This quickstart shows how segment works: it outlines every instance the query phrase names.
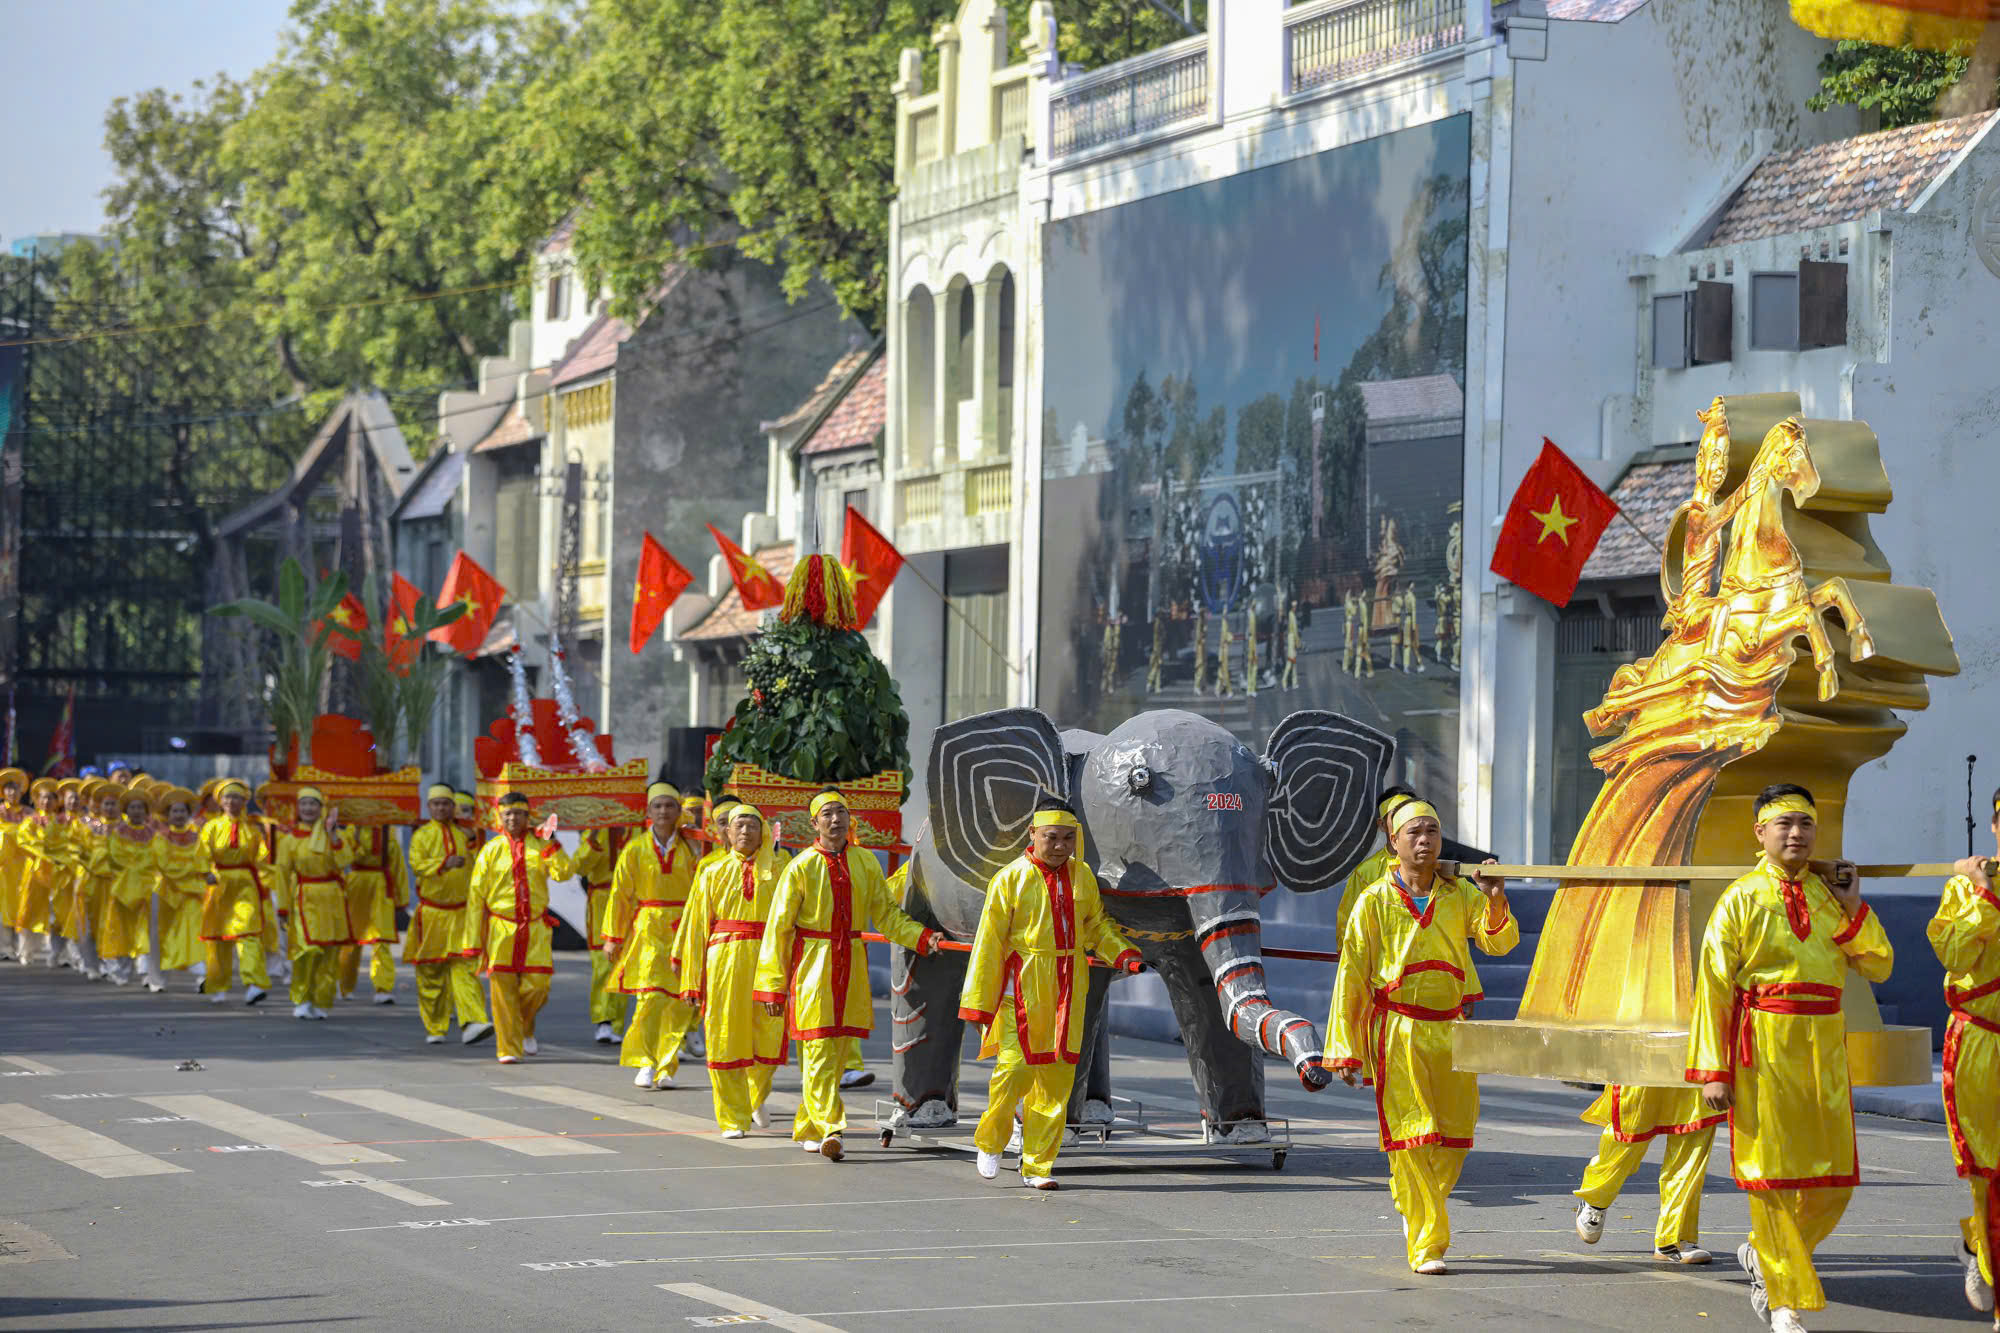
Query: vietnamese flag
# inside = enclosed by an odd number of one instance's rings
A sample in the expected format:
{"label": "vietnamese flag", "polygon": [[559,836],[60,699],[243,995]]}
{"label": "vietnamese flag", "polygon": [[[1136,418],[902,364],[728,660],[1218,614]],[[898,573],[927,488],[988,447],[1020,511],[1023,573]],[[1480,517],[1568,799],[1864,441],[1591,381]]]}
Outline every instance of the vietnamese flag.
{"label": "vietnamese flag", "polygon": [[631,652],[638,653],[659,628],[669,607],[693,580],[693,575],[664,549],[649,531],[642,534],[642,547],[634,589],[630,637]]}
{"label": "vietnamese flag", "polygon": [[870,623],[878,606],[904,563],[904,556],[851,505],[845,511],[840,560],[850,572],[854,581],[858,628],[864,628]]}
{"label": "vietnamese flag", "polygon": [[327,646],[333,654],[349,661],[358,661],[362,653],[362,636],[367,624],[366,607],[354,593],[347,593],[322,624],[329,626],[331,631],[327,636]]}
{"label": "vietnamese flag", "polygon": [[1557,446],[1545,438],[1541,453],[1520,484],[1506,514],[1490,566],[1493,572],[1559,607],[1566,606],[1574,592],[1583,567],[1608,524],[1621,511]]}
{"label": "vietnamese flag", "polygon": [[760,610],[781,606],[784,599],[783,588],[769,570],[711,524],[707,527],[728,562],[732,580],[746,610]]}
{"label": "vietnamese flag", "polygon": [[506,596],[506,589],[461,550],[456,554],[436,603],[441,609],[456,603],[465,609],[460,618],[431,632],[429,637],[463,656],[471,656],[479,650]]}
{"label": "vietnamese flag", "polygon": [[416,608],[422,596],[420,589],[397,572],[392,577],[390,610],[384,630],[383,650],[395,671],[406,671],[415,661],[421,649],[421,640],[411,634]]}

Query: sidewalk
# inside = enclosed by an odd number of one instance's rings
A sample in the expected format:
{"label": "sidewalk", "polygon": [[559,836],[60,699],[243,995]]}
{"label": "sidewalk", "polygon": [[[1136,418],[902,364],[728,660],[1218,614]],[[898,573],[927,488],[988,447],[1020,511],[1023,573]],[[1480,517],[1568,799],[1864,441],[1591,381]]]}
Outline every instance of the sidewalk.
{"label": "sidewalk", "polygon": [[1927,1086],[1858,1088],[1853,1089],[1853,1106],[1856,1111],[1905,1119],[1944,1123],[1941,1081],[1941,1061],[1934,1061],[1933,1081]]}

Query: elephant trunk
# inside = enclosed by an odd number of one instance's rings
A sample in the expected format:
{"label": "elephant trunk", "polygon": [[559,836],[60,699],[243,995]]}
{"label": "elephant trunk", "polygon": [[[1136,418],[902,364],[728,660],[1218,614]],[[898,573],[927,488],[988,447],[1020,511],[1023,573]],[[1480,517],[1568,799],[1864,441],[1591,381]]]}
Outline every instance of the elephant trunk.
{"label": "elephant trunk", "polygon": [[1226,1023],[1232,1033],[1249,1045],[1290,1062],[1307,1090],[1326,1087],[1332,1078],[1322,1065],[1323,1050],[1319,1034],[1310,1020],[1275,1007],[1270,996],[1260,949],[1261,923],[1258,893],[1242,886],[1192,890],[1188,899],[1198,947],[1214,981]]}

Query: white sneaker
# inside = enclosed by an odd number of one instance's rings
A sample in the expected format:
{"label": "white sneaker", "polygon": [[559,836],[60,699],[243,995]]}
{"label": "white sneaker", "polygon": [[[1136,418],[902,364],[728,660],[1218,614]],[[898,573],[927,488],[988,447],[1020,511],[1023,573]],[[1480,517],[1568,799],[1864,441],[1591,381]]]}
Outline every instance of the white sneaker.
{"label": "white sneaker", "polygon": [[244,1004],[253,1006],[260,1003],[266,998],[268,992],[264,987],[251,986],[245,991]]}
{"label": "white sneaker", "polygon": [[721,1132],[721,1137],[726,1140],[742,1139],[746,1137],[746,1131],[739,1129],[728,1129]]}
{"label": "white sneaker", "polygon": [[1431,1276],[1448,1274],[1450,1270],[1442,1259],[1434,1258],[1425,1261],[1416,1266],[1414,1272],[1420,1275]]}
{"label": "white sneaker", "polygon": [[1028,1176],[1024,1174],[1022,1178],[1023,1184],[1033,1189],[1045,1191],[1059,1189],[1058,1182],[1051,1176]]}
{"label": "white sneaker", "polygon": [[1770,1317],[1773,1333],[1807,1333],[1806,1327],[1795,1310],[1787,1307],[1777,1307],[1770,1310]]}
{"label": "white sneaker", "polygon": [[799,1147],[805,1152],[811,1154],[819,1154],[821,1147],[821,1140],[815,1139],[798,1140]]}
{"label": "white sneaker", "polygon": [[215,1004],[227,1003],[230,998],[228,992],[220,992],[214,994],[209,997],[210,1003]]}
{"label": "white sneaker", "polygon": [[981,1177],[989,1180],[996,1178],[1001,1161],[1000,1155],[978,1150],[976,1160],[977,1171]]}
{"label": "white sneaker", "polygon": [[304,1020],[310,1018],[311,1014],[310,1006],[302,1003],[294,1006],[292,1013],[293,1017],[298,1020]]}
{"label": "white sneaker", "polygon": [[375,993],[372,1000],[373,1005],[394,1005],[397,1001],[392,993],[384,991]]}
{"label": "white sneaker", "polygon": [[770,1119],[763,1106],[760,1105],[753,1110],[751,1117],[753,1126],[761,1129],[770,1127]]}
{"label": "white sneaker", "polygon": [[1740,1267],[1751,1276],[1752,1283],[1749,1298],[1755,1315],[1762,1321],[1769,1322],[1772,1316],[1768,1302],[1768,1293],[1754,1247],[1746,1241],[1738,1247],[1736,1254]]}
{"label": "white sneaker", "polygon": [[652,1066],[646,1065],[638,1068],[633,1080],[633,1086],[650,1089],[653,1085],[654,1071]]}
{"label": "white sneaker", "polygon": [[425,1044],[442,1044],[445,1040],[445,1036],[441,1034],[432,1033],[425,1036]]}
{"label": "white sneaker", "polygon": [[1964,1271],[1964,1290],[1968,1302],[1975,1311],[1992,1312],[1995,1308],[1995,1294],[1993,1286],[1987,1282],[1981,1272],[1977,1256],[1972,1250],[1962,1248]]}
{"label": "white sneaker", "polygon": [[664,1071],[660,1071],[652,1084],[653,1090],[671,1090],[677,1087],[674,1075]]}
{"label": "white sneaker", "polygon": [[149,993],[158,994],[165,993],[167,988],[164,984],[153,980],[148,980],[145,984],[145,988]]}
{"label": "white sneaker", "polygon": [[1575,1215],[1575,1231],[1584,1243],[1594,1245],[1601,1239],[1604,1223],[1604,1213],[1602,1209],[1580,1200]]}
{"label": "white sneaker", "polygon": [[876,1077],[873,1072],[865,1069],[844,1070],[838,1085],[842,1091],[857,1089],[872,1085]]}
{"label": "white sneaker", "polygon": [[611,1044],[617,1040],[617,1035],[609,1022],[600,1022],[595,1026],[594,1039],[597,1044]]}
{"label": "white sneaker", "polygon": [[324,1021],[330,1017],[330,1011],[326,1009],[316,1006],[311,1006],[309,1016],[314,1019]]}
{"label": "white sneaker", "polygon": [[1655,1248],[1655,1256],[1659,1261],[1691,1266],[1707,1265],[1712,1262],[1712,1255],[1708,1251],[1697,1246],[1670,1245],[1666,1247]]}
{"label": "white sneaker", "polygon": [[538,1041],[532,1036],[524,1038],[523,1045],[523,1050],[526,1055],[537,1055],[539,1051]]}
{"label": "white sneaker", "polygon": [[520,1063],[520,1057],[504,1054],[497,1057],[499,1063],[511,1065]]}
{"label": "white sneaker", "polygon": [[464,1045],[473,1045],[491,1035],[493,1031],[493,1025],[489,1022],[477,1022],[462,1028],[461,1041]]}

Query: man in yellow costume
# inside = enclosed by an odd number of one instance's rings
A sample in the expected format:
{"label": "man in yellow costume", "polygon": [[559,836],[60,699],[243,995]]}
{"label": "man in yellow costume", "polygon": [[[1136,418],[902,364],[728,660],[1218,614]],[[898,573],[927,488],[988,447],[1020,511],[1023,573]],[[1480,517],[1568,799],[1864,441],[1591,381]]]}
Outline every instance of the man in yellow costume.
{"label": "man in yellow costume", "polygon": [[249,788],[240,780],[228,779],[217,785],[216,798],[221,811],[204,825],[199,841],[208,864],[208,890],[203,907],[201,937],[207,944],[207,968],[203,986],[215,1004],[224,1002],[232,985],[232,967],[243,977],[245,1004],[259,1004],[267,995],[270,983],[264,944],[268,908],[266,846],[260,822],[248,816]]}
{"label": "man in yellow costume", "polygon": [[345,877],[349,911],[356,942],[339,952],[339,992],[343,998],[353,994],[359,983],[361,958],[365,952],[369,958],[368,973],[375,1005],[393,1004],[396,972],[392,947],[397,941],[396,912],[408,906],[408,875],[400,841],[388,827],[350,829],[348,836],[354,847],[354,860]]}
{"label": "man in yellow costume", "polygon": [[594,1039],[597,1044],[610,1044],[620,1038],[625,1008],[624,998],[612,983],[613,957],[603,949],[606,914],[612,895],[614,868],[627,840],[623,829],[596,828],[584,831],[573,859],[585,896],[584,926],[591,964],[589,999],[589,1016],[594,1025]]}
{"label": "man in yellow costume", "polygon": [[[157,874],[151,811],[144,797],[130,789],[123,795],[121,817],[109,827],[103,839],[104,854],[113,872],[101,911],[99,949],[108,977],[119,986],[130,984],[138,975],[140,961],[145,959],[151,944],[151,912]],[[146,988],[157,993],[165,989],[147,973]]]}
{"label": "man in yellow costume", "polygon": [[1327,1029],[1330,1044],[1325,1063],[1351,1087],[1364,1080],[1373,1084],[1381,1148],[1389,1155],[1392,1198],[1405,1223],[1407,1259],[1413,1273],[1443,1275],[1450,1234],[1447,1200],[1473,1142],[1479,1107],[1477,1077],[1452,1068],[1452,1024],[1480,997],[1467,940],[1489,955],[1504,955],[1519,941],[1519,928],[1509,909],[1502,879],[1441,879],[1436,868],[1443,838],[1437,810],[1427,802],[1406,798],[1385,816],[1397,863],[1356,901],[1346,927]]}
{"label": "man in yellow costume", "polygon": [[1609,1086],[1580,1118],[1602,1127],[1598,1148],[1574,1194],[1579,1201],[1574,1221],[1578,1235],[1587,1244],[1596,1244],[1602,1236],[1605,1210],[1615,1201],[1629,1176],[1641,1165],[1652,1139],[1664,1137],[1667,1145],[1659,1177],[1660,1209],[1654,1237],[1655,1257],[1663,1261],[1691,1265],[1707,1265],[1713,1256],[1698,1246],[1702,1191],[1716,1126],[1726,1118],[1723,1112],[1705,1110],[1698,1090],[1615,1086]]}
{"label": "man in yellow costume", "polygon": [[1383,845],[1363,860],[1346,878],[1336,912],[1336,938],[1344,942],[1347,925],[1355,905],[1363,893],[1384,877],[1398,862],[1389,836],[1388,813],[1407,801],[1415,799],[1416,793],[1409,787],[1397,785],[1385,789],[1378,800],[1376,825],[1384,837]]}
{"label": "man in yellow costume", "polygon": [[625,847],[616,864],[602,950],[615,958],[614,983],[620,994],[636,997],[620,1051],[620,1065],[635,1069],[634,1086],[664,1089],[674,1088],[684,1034],[694,1019],[694,1010],[682,999],[671,952],[701,854],[680,833],[681,795],[671,783],[659,782],[647,787],[648,830]]}
{"label": "man in yellow costume", "polygon": [[1779,1333],[1801,1333],[1800,1311],[1824,1309],[1825,1299],[1811,1256],[1840,1220],[1859,1175],[1840,995],[1850,967],[1872,983],[1887,979],[1894,955],[1882,925],[1862,900],[1852,867],[1839,862],[1831,884],[1809,868],[1818,830],[1811,792],[1792,784],[1775,784],[1758,794],[1754,830],[1763,851],[1756,870],[1725,889],[1705,927],[1696,977],[1686,1080],[1700,1085],[1707,1110],[1730,1112],[1733,1177],[1749,1194],[1751,1236],[1736,1254],[1752,1281],[1752,1309]]}
{"label": "man in yellow costume", "polygon": [[150,980],[164,988],[164,973],[201,969],[204,961],[200,930],[207,869],[198,826],[193,821],[200,799],[188,789],[163,786],[155,798],[155,812],[166,824],[152,844],[157,881],[158,925],[153,934]]}
{"label": "man in yellow costume", "polygon": [[456,793],[443,783],[427,788],[426,809],[431,818],[411,836],[408,860],[414,883],[415,900],[403,945],[403,961],[415,970],[419,1010],[427,1044],[443,1044],[455,1009],[463,1044],[472,1045],[494,1032],[475,974],[475,957],[479,935],[477,918],[467,905],[474,853],[472,840],[459,819]]}
{"label": "man in yellow costume", "polygon": [[547,914],[549,882],[573,877],[573,863],[554,838],[558,818],[550,814],[539,829],[530,831],[529,798],[517,791],[500,796],[501,833],[483,846],[474,867],[468,903],[482,921],[482,969],[488,977],[498,1060],[505,1064],[518,1063],[522,1056],[539,1053],[535,1033],[536,1017],[546,1001],[552,974],[552,929]]}
{"label": "man in yellow costume", "polygon": [[849,846],[850,810],[838,791],[830,787],[814,797],[808,807],[816,842],[787,865],[774,896],[754,983],[755,997],[770,1015],[782,1014],[790,997],[789,1035],[801,1043],[802,1098],[795,1117],[793,1138],[805,1150],[838,1162],[844,1153],[845,1108],[840,1093],[841,1071],[848,1052],[843,1039],[865,1039],[872,1031],[873,1007],[861,934],[871,926],[890,939],[922,955],[932,952],[940,935],[910,918],[894,903],[875,854]]}
{"label": "man in yellow costume", "polygon": [[492,834],[490,822],[482,817],[476,797],[472,793],[456,792],[454,798],[456,816],[459,827],[467,836],[470,855],[475,856]]}
{"label": "man in yellow costume", "polygon": [[[1937,912],[1927,927],[1927,936],[1945,971],[1945,994],[1951,1013],[1943,1052],[1943,1100],[1956,1169],[1971,1188],[1973,1210],[1961,1223],[1965,1294],[1975,1311],[1994,1311],[1995,1254],[2000,1252],[2000,892],[1984,858],[1967,858],[1956,865],[1957,874],[1946,884]],[[1995,791],[1992,833],[2000,844],[2000,791]]]}
{"label": "man in yellow costume", "polygon": [[692,887],[673,951],[683,1000],[704,1015],[708,1071],[715,1118],[724,1138],[744,1138],[749,1128],[769,1125],[763,1109],[775,1070],[788,1060],[784,1019],[754,1002],[753,993],[760,946],[783,867],[765,840],[763,818],[755,807],[738,802],[727,809],[727,843],[721,860],[709,862]]}
{"label": "man in yellow costume", "polygon": [[335,811],[326,811],[323,794],[315,787],[302,787],[296,797],[296,824],[281,834],[277,862],[279,893],[291,904],[289,942],[294,966],[290,989],[295,1020],[326,1020],[336,997],[340,952],[356,942],[345,877],[354,860],[354,840],[341,834]]}
{"label": "man in yellow costume", "polygon": [[993,1179],[1012,1132],[1017,1104],[1022,1110],[1021,1180],[1035,1189],[1057,1189],[1051,1170],[1060,1147],[1083,1038],[1085,1002],[1090,984],[1088,951],[1128,974],[1141,970],[1140,954],[1103,911],[1095,875],[1077,855],[1081,826],[1073,809],[1059,798],[1044,795],[1032,816],[1027,851],[999,871],[988,885],[960,1000],[960,1017],[987,1029],[981,1056],[998,1053],[986,1107],[974,1134],[979,1175]]}
{"label": "man in yellow costume", "polygon": [[26,773],[17,767],[0,768],[0,959],[25,960],[26,944],[19,925],[22,887],[28,857],[18,841],[19,828],[32,814],[24,799],[29,783]]}

